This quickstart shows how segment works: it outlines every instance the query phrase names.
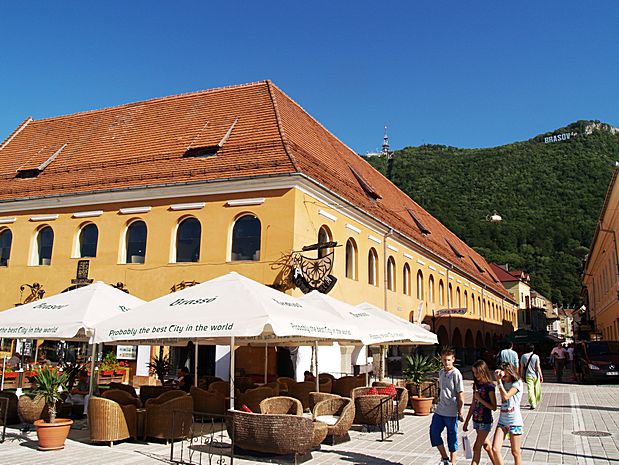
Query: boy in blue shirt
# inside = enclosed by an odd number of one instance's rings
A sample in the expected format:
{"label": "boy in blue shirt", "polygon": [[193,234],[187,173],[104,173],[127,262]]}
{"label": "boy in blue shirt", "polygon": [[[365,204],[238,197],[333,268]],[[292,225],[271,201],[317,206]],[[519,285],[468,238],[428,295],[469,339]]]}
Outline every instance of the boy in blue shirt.
{"label": "boy in blue shirt", "polygon": [[[430,429],[430,438],[432,447],[437,447],[441,455],[441,465],[450,465],[455,464],[455,453],[458,449],[458,421],[463,421],[462,415],[462,411],[464,403],[463,384],[463,378],[461,373],[458,369],[454,367],[455,357],[455,350],[447,348],[442,351],[441,356],[443,367],[439,372],[439,382],[440,394],[439,401],[431,422]],[[450,454],[449,458],[441,436],[445,427],[447,430],[447,443]]]}

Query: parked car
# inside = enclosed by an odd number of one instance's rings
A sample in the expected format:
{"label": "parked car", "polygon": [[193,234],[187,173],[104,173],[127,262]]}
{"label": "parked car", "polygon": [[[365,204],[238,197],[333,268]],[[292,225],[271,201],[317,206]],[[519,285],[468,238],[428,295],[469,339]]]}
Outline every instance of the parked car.
{"label": "parked car", "polygon": [[577,343],[575,349],[575,371],[580,376],[583,381],[600,381],[605,380],[613,382],[619,382],[619,341],[586,341],[588,342]]}

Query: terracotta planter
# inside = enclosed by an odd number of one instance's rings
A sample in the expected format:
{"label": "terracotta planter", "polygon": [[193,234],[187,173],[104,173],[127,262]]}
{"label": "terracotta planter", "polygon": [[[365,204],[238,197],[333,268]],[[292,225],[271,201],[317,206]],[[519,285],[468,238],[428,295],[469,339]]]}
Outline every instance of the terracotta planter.
{"label": "terracotta planter", "polygon": [[425,416],[429,415],[432,405],[433,397],[423,397],[413,396],[411,399],[412,406],[416,416]]}
{"label": "terracotta planter", "polygon": [[40,450],[59,450],[64,448],[65,441],[69,433],[70,428],[73,423],[73,420],[60,418],[57,418],[54,423],[48,423],[41,419],[35,421],[34,424],[36,428],[39,443],[38,448]]}

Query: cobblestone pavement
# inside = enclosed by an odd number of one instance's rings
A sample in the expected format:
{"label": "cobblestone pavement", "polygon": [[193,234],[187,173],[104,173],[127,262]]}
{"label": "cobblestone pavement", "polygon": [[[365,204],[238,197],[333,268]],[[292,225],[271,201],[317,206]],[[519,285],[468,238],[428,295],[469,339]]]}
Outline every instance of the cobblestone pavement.
{"label": "cobblestone pavement", "polygon": [[[543,398],[541,406],[535,410],[523,409],[525,428],[522,449],[524,465],[561,464],[586,465],[619,465],[619,386],[601,386],[545,383],[543,387]],[[0,465],[24,465],[28,464],[47,465],[87,465],[108,464],[123,465],[169,463],[170,446],[160,443],[121,442],[112,447],[89,444],[87,429],[73,429],[64,450],[53,452],[40,452],[36,450],[36,436],[34,432],[23,434],[9,427],[6,442],[0,445]],[[335,446],[322,446],[320,451],[314,451],[307,465],[406,465],[410,464],[429,465],[437,464],[439,456],[429,445],[428,432],[430,417],[417,417],[407,414],[401,424],[402,433],[385,442],[380,442],[380,432],[365,433],[359,430],[351,431],[351,441]],[[611,433],[608,437],[589,437],[573,435],[573,431],[597,431]],[[269,462],[265,459],[235,458],[234,463],[238,465]],[[506,463],[513,463],[506,441],[503,449]],[[462,465],[470,462],[461,455],[456,463]],[[466,401],[470,401],[470,382],[467,382]],[[208,457],[203,454],[202,463],[209,464]],[[291,463],[273,459],[271,463]],[[491,463],[485,457],[481,463]],[[523,406],[526,402],[526,394],[523,398]]]}

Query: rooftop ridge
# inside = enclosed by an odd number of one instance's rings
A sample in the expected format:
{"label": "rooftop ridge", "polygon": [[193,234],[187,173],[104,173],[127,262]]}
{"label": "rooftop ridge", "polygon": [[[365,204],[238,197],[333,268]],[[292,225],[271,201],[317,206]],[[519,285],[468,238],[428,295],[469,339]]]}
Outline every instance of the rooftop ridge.
{"label": "rooftop ridge", "polygon": [[289,158],[296,172],[300,172],[300,170],[296,159],[293,155],[289,149],[289,141],[286,135],[282,122],[281,116],[277,102],[277,98],[272,91],[272,87],[276,88],[281,92],[270,80],[266,80],[267,86],[275,114],[278,129],[282,142],[285,152]]}
{"label": "rooftop ridge", "polygon": [[149,99],[126,103],[108,107],[82,111],[33,120],[34,123],[44,122],[68,117],[72,117],[84,115],[88,115],[99,112],[106,112],[123,108],[128,108],[136,106],[169,100],[179,99],[191,97],[204,94],[214,93],[249,87],[254,87],[267,84],[269,80],[262,80],[241,84],[229,85],[225,86],[188,92],[166,96],[156,97]]}
{"label": "rooftop ridge", "polygon": [[29,123],[33,121],[33,118],[30,116],[27,118],[14,130],[0,143],[0,151],[4,148],[23,130]]}

